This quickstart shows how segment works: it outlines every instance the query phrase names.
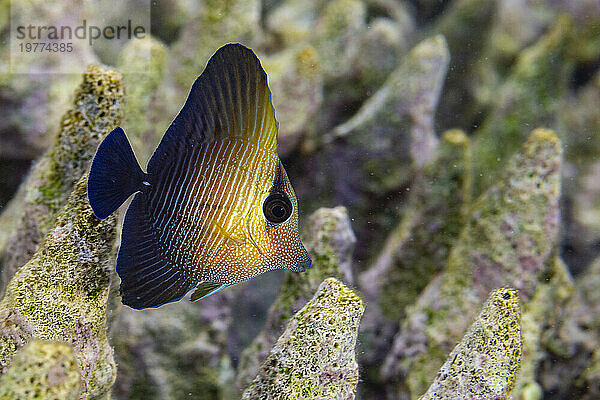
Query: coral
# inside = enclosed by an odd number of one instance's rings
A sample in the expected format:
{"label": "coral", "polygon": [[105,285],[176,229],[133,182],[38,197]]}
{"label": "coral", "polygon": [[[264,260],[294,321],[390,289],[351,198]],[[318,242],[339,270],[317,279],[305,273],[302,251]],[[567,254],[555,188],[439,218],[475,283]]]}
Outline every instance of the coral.
{"label": "coral", "polygon": [[449,351],[448,345],[458,339],[458,335],[465,331],[473,314],[489,292],[496,287],[509,285],[518,289],[525,303],[536,293],[537,277],[558,240],[558,201],[560,190],[561,149],[558,138],[552,131],[538,129],[533,132],[517,154],[511,158],[500,180],[473,203],[468,220],[449,256],[447,270],[433,280],[410,309],[383,368],[384,375],[391,379],[399,373],[406,374],[406,381],[413,397],[423,393],[435,372],[436,364],[440,363]]}
{"label": "coral", "polygon": [[52,146],[47,152],[34,166],[27,179],[22,185],[21,194],[14,201],[20,203],[12,208],[16,215],[3,215],[2,220],[13,219],[14,224],[10,233],[6,235],[2,252],[2,279],[4,286],[16,270],[32,256],[44,235],[54,226],[57,213],[64,205],[74,185],[87,170],[98,145],[105,135],[121,122],[124,93],[120,74],[104,67],[90,66],[83,75],[83,81],[77,90],[71,107],[63,116],[60,128]]}
{"label": "coral", "polygon": [[331,209],[322,208],[318,210],[309,217],[303,236],[303,241],[310,253],[313,263],[310,269],[301,274],[288,272],[280,289],[280,293],[269,310],[266,322],[263,329],[242,354],[238,368],[237,383],[240,388],[246,387],[256,374],[260,364],[266,356],[292,315],[306,304],[324,279],[331,277],[339,279],[349,284],[352,283],[351,259],[354,246],[356,240],[350,224],[346,209],[342,206]]}
{"label": "coral", "polygon": [[119,398],[130,399],[187,399],[191,397],[198,399],[224,399],[239,398],[239,394],[233,382],[234,373],[227,352],[227,330],[229,326],[232,291],[228,289],[198,302],[192,303],[186,300],[168,304],[156,309],[148,309],[141,312],[123,306],[111,327],[111,343],[115,349],[115,356],[119,370],[112,394]]}
{"label": "coral", "polygon": [[314,34],[316,24],[322,11],[320,1],[313,1],[309,0],[305,1],[288,0],[280,3],[270,12],[266,15],[266,25],[271,34],[275,35],[287,46],[296,44],[300,42],[309,41]]}
{"label": "coral", "polygon": [[[325,78],[328,82],[336,82],[352,93],[343,93],[344,96],[365,96],[357,92],[366,88],[372,89],[383,83],[384,78],[398,65],[398,56],[405,51],[414,35],[414,25],[409,12],[400,5],[389,10],[390,17],[377,17],[371,20],[368,11],[369,3],[358,0],[338,0],[331,2],[287,0],[283,2],[267,16],[268,30],[289,46],[294,46],[301,41],[314,46],[322,61]],[[348,85],[345,81],[350,76],[353,84]]]}
{"label": "coral", "polygon": [[464,224],[465,211],[470,201],[470,162],[469,140],[462,131],[454,130],[445,133],[442,137],[437,155],[416,177],[409,195],[409,202],[402,221],[389,235],[373,264],[361,274],[359,279],[360,287],[369,305],[364,316],[361,331],[361,345],[365,351],[361,359],[362,363],[378,367],[387,353],[386,343],[390,342],[397,329],[397,321],[404,316],[405,308],[413,302],[428,283],[434,274],[443,270],[451,247],[454,243],[461,228]]}
{"label": "coral", "polygon": [[278,136],[278,154],[282,157],[288,154],[297,144],[301,136],[308,128],[313,120],[315,115],[320,109],[323,99],[323,79],[318,55],[312,46],[308,45],[281,52],[269,57],[265,57],[261,62],[268,76],[269,85],[272,95],[272,101],[276,108],[276,117],[279,123]]}
{"label": "coral", "polygon": [[54,228],[48,231],[38,250],[27,264],[19,269],[8,284],[5,296],[0,303],[0,369],[5,372],[18,348],[32,339],[63,341],[72,345],[81,378],[81,398],[97,398],[107,394],[115,378],[116,373],[112,349],[109,344],[106,333],[106,317],[110,275],[112,269],[111,252],[115,235],[116,218],[112,216],[102,221],[96,218],[87,201],[87,174],[76,183],[64,207],[57,217]]}
{"label": "coral", "polygon": [[591,400],[596,399],[600,397],[600,350],[598,347],[594,352],[590,359],[589,363],[586,368],[581,379],[581,386],[586,388],[590,391],[581,399],[583,400]]}
{"label": "coral", "polygon": [[260,33],[258,21],[260,16],[260,1],[256,0],[247,1],[235,0],[220,1],[216,0],[205,1],[198,16],[185,25],[179,35],[180,39],[172,46],[171,61],[167,67],[167,76],[174,79],[176,93],[171,96],[177,96],[177,100],[167,108],[170,114],[174,115],[178,111],[186,96],[192,83],[203,70],[209,58],[219,47],[228,42],[239,42],[252,46]]}
{"label": "coral", "polygon": [[348,74],[353,68],[353,62],[359,55],[361,35],[366,31],[366,5],[360,0],[334,0],[327,3],[320,18],[316,24],[314,41],[318,52],[321,56],[321,64],[325,77],[342,77]]}
{"label": "coral", "polygon": [[[560,301],[547,300],[553,304],[544,308],[549,311],[549,316],[546,320],[539,340],[540,350],[538,358],[542,359],[537,370],[538,382],[537,386],[539,392],[553,393],[559,398],[568,397],[572,391],[587,394],[581,398],[597,398],[599,377],[598,372],[598,357],[597,350],[600,345],[600,310],[598,299],[598,285],[600,281],[600,259],[596,259],[588,268],[585,273],[581,274],[568,284],[561,285],[561,291],[551,287],[548,291],[553,297],[559,297]],[[563,281],[571,279],[567,272]],[[562,292],[563,296],[556,296],[556,292]],[[552,275],[550,282],[556,279]],[[550,292],[553,288],[555,292]]]}
{"label": "coral", "polygon": [[545,355],[543,340],[553,328],[549,328],[559,323],[554,319],[559,315],[573,295],[574,289],[574,283],[564,262],[557,255],[547,259],[543,274],[544,279],[540,279],[535,293],[529,302],[523,306],[522,327],[523,343],[523,360],[518,378],[515,384],[514,395],[515,399],[530,399],[534,393],[542,393],[541,386],[536,375],[540,364]]}
{"label": "coral", "polygon": [[[369,189],[375,192],[383,192],[397,188],[406,181],[411,164],[422,166],[428,162],[435,152],[438,142],[432,127],[433,117],[432,113],[436,106],[447,67],[449,56],[445,41],[442,36],[436,36],[422,42],[412,50],[404,61],[389,77],[381,89],[365,102],[359,111],[350,120],[335,128],[329,140],[344,137],[354,146],[361,149],[368,158],[362,161],[363,172],[370,177],[365,180]],[[390,149],[409,149],[410,152],[399,153]]]}
{"label": "coral", "polygon": [[[575,96],[564,99],[559,112],[559,118],[569,135],[565,135],[566,149],[564,157],[578,167],[571,174],[574,179],[566,179],[564,184],[568,185],[566,192],[572,197],[574,218],[579,226],[575,227],[573,232],[567,232],[572,240],[585,245],[585,237],[592,237],[596,238],[600,236],[600,188],[598,176],[600,175],[600,164],[597,159],[600,149],[600,116],[597,111],[597,106],[600,101],[600,72],[597,72],[587,84]],[[581,235],[581,228],[588,230],[590,235]]]}
{"label": "coral", "polygon": [[329,2],[288,0],[283,2],[267,16],[267,25],[270,31],[288,45],[293,45],[304,42],[314,46],[319,56],[322,71],[327,79],[344,76],[354,69],[353,61],[358,58],[361,38],[366,31],[366,6],[361,0],[336,0]]}
{"label": "coral", "polygon": [[140,159],[146,160],[158,143],[167,126],[156,121],[158,117],[150,114],[153,102],[157,101],[158,89],[163,80],[163,76],[167,61],[167,49],[165,45],[149,36],[143,39],[130,41],[119,54],[118,68],[123,75],[123,82],[127,92],[127,98],[124,110],[124,118],[122,126],[130,139],[134,148],[141,152]]}
{"label": "coral", "polygon": [[[449,57],[443,37],[437,36],[425,40],[414,47],[376,92],[369,98],[351,118],[326,134],[311,135],[304,140],[301,147],[303,151],[313,154],[306,162],[310,167],[295,174],[309,173],[313,176],[304,189],[301,185],[297,190],[304,193],[306,207],[311,209],[315,203],[332,202],[346,204],[351,214],[359,216],[353,225],[357,235],[365,239],[362,251],[367,244],[376,247],[385,237],[385,233],[394,227],[405,206],[401,201],[414,173],[429,161],[436,151],[438,139],[433,126],[433,114],[441,89]],[[324,171],[314,175],[312,171]]]}
{"label": "coral", "polygon": [[481,192],[496,178],[497,172],[505,157],[509,156],[519,147],[525,136],[524,126],[551,125],[555,122],[555,114],[561,95],[566,88],[566,78],[571,70],[571,63],[567,61],[567,56],[573,24],[570,18],[565,15],[554,23],[550,30],[535,43],[521,52],[511,71],[510,75],[497,90],[493,92],[494,103],[491,111],[477,132],[477,139],[473,141],[474,173],[477,194]]}
{"label": "coral", "polygon": [[74,400],[79,399],[80,379],[77,363],[74,356],[72,347],[66,343],[37,341],[33,340],[29,343],[16,354],[11,366],[4,375],[0,375],[0,398],[7,400],[51,399]]}
{"label": "coral", "polygon": [[440,270],[447,259],[448,253],[464,223],[464,214],[470,199],[470,157],[469,140],[463,131],[447,131],[443,136],[436,157],[425,167],[412,186],[409,209],[405,212],[406,217],[390,236],[374,264],[360,277],[361,287],[371,301],[376,300],[382,302],[381,306],[384,313],[388,318],[397,321],[403,314],[403,308],[412,303],[418,294],[426,285],[434,274]]}
{"label": "coral", "polygon": [[434,382],[419,400],[436,399],[511,399],[510,394],[516,379],[521,360],[522,347],[521,328],[521,322],[518,291],[508,288],[496,289],[491,293],[480,314],[476,318],[463,338],[452,351],[438,373]]}
{"label": "coral", "polygon": [[411,22],[407,16],[403,18],[402,23],[390,18],[386,18],[380,17],[376,18],[369,23],[368,29],[360,41],[359,55],[356,60],[356,69],[361,78],[362,82],[361,87],[371,88],[372,87],[379,87],[385,80],[390,72],[394,70],[397,66],[400,55],[404,53],[408,50],[410,38],[412,39],[414,27],[411,26]]}
{"label": "coral", "polygon": [[355,349],[358,327],[364,306],[360,298],[350,289],[334,278],[329,278],[321,284],[313,297],[289,322],[286,329],[272,349],[261,366],[257,376],[243,394],[243,399],[266,398],[280,399],[295,398],[322,398],[353,399],[358,381],[358,366],[355,359]]}

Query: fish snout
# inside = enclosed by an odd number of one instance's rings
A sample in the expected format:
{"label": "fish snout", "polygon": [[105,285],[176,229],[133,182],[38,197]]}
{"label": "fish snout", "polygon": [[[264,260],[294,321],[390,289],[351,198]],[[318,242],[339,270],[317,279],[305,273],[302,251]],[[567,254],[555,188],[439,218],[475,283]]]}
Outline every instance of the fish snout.
{"label": "fish snout", "polygon": [[307,258],[303,260],[298,262],[297,266],[297,270],[300,272],[305,272],[306,270],[307,269],[311,267],[312,263],[312,262],[309,256]]}

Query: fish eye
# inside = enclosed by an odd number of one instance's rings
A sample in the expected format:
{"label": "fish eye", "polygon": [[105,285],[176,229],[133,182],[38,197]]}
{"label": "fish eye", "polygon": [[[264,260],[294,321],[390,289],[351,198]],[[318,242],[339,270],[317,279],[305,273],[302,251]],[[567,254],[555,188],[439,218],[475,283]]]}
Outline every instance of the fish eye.
{"label": "fish eye", "polygon": [[292,213],[293,209],[293,205],[289,199],[285,194],[281,193],[271,193],[265,200],[263,204],[263,213],[265,217],[269,222],[274,223],[281,223],[285,221],[289,218]]}

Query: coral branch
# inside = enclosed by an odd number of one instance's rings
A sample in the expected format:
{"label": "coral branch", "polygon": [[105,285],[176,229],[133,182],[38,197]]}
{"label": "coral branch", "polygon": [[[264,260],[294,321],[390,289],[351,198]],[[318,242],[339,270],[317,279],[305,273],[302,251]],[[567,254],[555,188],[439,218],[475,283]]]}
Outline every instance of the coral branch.
{"label": "coral branch", "polygon": [[4,375],[0,376],[0,398],[8,400],[50,399],[73,400],[79,399],[80,387],[80,378],[77,363],[74,356],[72,347],[68,344],[55,342],[32,341],[19,351],[16,355],[11,366]]}
{"label": "coral branch", "polygon": [[420,400],[444,399],[448,400],[503,399],[508,400],[516,379],[521,359],[522,348],[520,312],[518,292],[512,289],[502,288],[491,293],[481,312],[462,339],[452,351],[438,373],[434,382]]}
{"label": "coral branch", "polygon": [[270,352],[261,366],[257,376],[244,393],[243,399],[335,398],[340,399],[353,399],[358,381],[358,366],[355,359],[355,349],[358,327],[364,308],[362,301],[353,291],[334,278],[329,278],[322,283],[312,299],[290,321],[286,329]]}
{"label": "coral branch", "polygon": [[[11,209],[11,214],[2,215],[2,221],[13,221],[12,232],[3,235],[5,241],[0,244],[2,276],[2,283],[4,287],[18,268],[31,258],[45,234],[53,227],[57,214],[64,205],[75,183],[88,169],[97,147],[105,135],[121,123],[124,94],[121,75],[114,71],[103,67],[89,66],[83,76],[83,81],[77,90],[71,107],[63,116],[59,131],[52,146],[44,156],[36,163],[13,202],[17,203]],[[8,230],[5,224],[2,230]]]}
{"label": "coral branch", "polygon": [[88,203],[86,186],[87,180],[86,174],[76,184],[65,206],[58,216],[55,227],[48,232],[38,250],[30,261],[18,270],[8,285],[5,297],[0,303],[0,366],[4,372],[18,349],[31,339],[63,341],[72,345],[81,376],[81,398],[93,398],[107,394],[114,381],[116,372],[112,349],[108,342],[106,328],[106,317],[110,275],[113,267],[110,255],[115,237],[116,217],[112,216],[102,221],[96,218]]}
{"label": "coral branch", "polygon": [[280,290],[280,294],[271,307],[264,328],[254,340],[250,346],[242,353],[237,378],[238,387],[246,387],[256,374],[260,364],[283,330],[284,326],[295,312],[305,305],[323,280],[329,277],[334,277],[348,283],[352,283],[351,258],[355,239],[345,207],[337,207],[332,209],[321,208],[309,217],[304,235],[304,242],[311,253],[314,264],[309,270],[301,274],[291,272],[287,274]]}

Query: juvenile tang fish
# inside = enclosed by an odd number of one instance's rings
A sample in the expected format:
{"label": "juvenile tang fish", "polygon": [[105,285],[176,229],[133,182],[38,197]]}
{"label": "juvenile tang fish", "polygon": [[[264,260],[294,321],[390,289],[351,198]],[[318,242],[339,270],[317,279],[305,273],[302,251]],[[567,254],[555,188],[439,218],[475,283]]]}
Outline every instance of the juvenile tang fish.
{"label": "juvenile tang fish", "polygon": [[194,83],[184,105],[167,130],[149,162],[145,174],[140,167],[124,132],[119,126],[109,134],[100,145],[93,160],[88,180],[88,197],[95,215],[101,219],[106,218],[135,193],[124,220],[116,268],[121,280],[122,303],[136,309],[155,307],[177,300],[196,287],[192,301],[204,298],[226,287],[275,269],[288,269],[300,272],[311,266],[311,260],[299,237],[297,200],[284,168],[277,154],[277,124],[264,70],[253,51],[239,44],[228,44],[218,50],[209,61],[204,71]]}

